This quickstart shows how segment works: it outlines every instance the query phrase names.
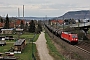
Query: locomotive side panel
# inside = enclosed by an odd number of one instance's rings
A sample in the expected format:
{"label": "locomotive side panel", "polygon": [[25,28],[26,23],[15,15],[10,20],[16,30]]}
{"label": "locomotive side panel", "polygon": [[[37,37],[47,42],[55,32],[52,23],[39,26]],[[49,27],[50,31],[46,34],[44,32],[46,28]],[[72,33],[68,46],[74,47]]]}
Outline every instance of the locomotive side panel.
{"label": "locomotive side panel", "polygon": [[70,38],[68,33],[66,32],[62,32],[61,37],[63,39],[67,40],[69,42],[71,41],[69,40]]}

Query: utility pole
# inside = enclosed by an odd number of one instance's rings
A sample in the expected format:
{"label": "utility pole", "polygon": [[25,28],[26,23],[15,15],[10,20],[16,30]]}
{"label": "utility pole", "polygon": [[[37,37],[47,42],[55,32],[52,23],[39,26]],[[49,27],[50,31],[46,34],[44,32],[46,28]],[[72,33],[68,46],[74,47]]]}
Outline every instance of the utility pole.
{"label": "utility pole", "polygon": [[58,23],[58,16],[56,19],[56,29],[58,29],[58,25],[57,27]]}
{"label": "utility pole", "polygon": [[[63,32],[64,30],[64,21],[63,22]],[[63,15],[63,20],[64,20],[64,16]]]}
{"label": "utility pole", "polygon": [[46,14],[45,18],[47,25],[48,23],[48,21],[47,16]]}

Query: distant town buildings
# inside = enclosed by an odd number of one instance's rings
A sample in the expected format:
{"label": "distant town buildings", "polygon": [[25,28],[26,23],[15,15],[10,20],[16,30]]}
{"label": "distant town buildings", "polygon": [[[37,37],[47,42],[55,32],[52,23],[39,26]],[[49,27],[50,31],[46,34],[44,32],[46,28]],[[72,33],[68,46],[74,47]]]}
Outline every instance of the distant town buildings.
{"label": "distant town buildings", "polygon": [[16,19],[18,20],[10,20],[9,25],[9,29],[4,29],[5,22],[1,23],[3,22],[0,22],[0,33],[3,34],[12,34],[13,33],[13,29],[16,30],[14,29],[19,29],[20,31],[21,27],[20,29],[21,23],[22,22],[25,27],[26,21],[24,20]]}

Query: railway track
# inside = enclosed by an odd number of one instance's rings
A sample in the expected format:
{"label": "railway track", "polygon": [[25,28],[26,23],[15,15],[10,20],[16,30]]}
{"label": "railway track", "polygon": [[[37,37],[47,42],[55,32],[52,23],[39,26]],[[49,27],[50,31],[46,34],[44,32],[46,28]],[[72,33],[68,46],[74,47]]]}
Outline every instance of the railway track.
{"label": "railway track", "polygon": [[90,51],[88,51],[76,45],[75,46],[75,47],[81,50],[86,53],[90,54]]}
{"label": "railway track", "polygon": [[86,53],[90,54],[90,44],[83,41],[81,41],[76,45],[73,46],[81,50]]}

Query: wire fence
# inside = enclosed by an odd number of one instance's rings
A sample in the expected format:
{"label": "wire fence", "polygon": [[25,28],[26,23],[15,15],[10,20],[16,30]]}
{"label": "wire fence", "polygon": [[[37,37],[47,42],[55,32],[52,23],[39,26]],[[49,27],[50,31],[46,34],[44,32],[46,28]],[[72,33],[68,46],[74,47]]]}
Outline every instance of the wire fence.
{"label": "wire fence", "polygon": [[33,41],[36,35],[36,33],[32,39],[32,60],[36,60],[36,57],[35,57],[34,53],[33,49],[34,51],[33,46]]}

